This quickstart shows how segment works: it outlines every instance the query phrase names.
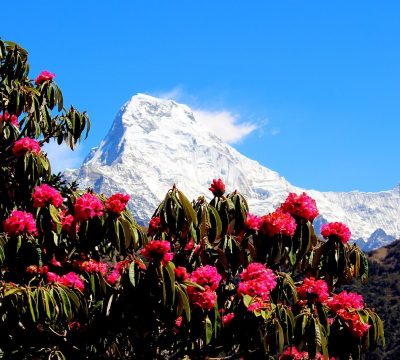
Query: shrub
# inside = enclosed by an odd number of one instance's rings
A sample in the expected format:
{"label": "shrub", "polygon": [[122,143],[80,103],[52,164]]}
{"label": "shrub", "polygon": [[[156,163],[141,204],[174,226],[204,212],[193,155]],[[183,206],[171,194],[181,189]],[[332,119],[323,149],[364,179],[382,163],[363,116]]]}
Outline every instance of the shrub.
{"label": "shrub", "polygon": [[115,194],[109,198],[64,182],[60,175],[52,175],[48,158],[41,148],[48,141],[65,142],[72,150],[90,128],[88,116],[72,107],[66,109],[54,74],[44,70],[35,80],[29,79],[27,51],[12,42],[0,41],[0,221],[0,332],[0,353],[6,359],[133,358],[205,358],[209,356],[227,356],[259,359],[273,357],[284,359],[337,357],[354,359],[384,343],[382,321],[374,311],[365,306],[360,295],[337,291],[356,277],[366,282],[368,270],[365,256],[358,247],[347,243],[348,228],[338,222],[326,227],[323,240],[316,236],[312,222],[318,213],[315,201],[306,194],[291,194],[278,210],[260,218],[250,214],[245,198],[236,191],[225,194],[225,186],[220,178],[209,186],[214,198],[209,203],[203,196],[192,202],[174,185],[156,210],[147,231],[136,223],[125,206],[131,197],[124,194]]}

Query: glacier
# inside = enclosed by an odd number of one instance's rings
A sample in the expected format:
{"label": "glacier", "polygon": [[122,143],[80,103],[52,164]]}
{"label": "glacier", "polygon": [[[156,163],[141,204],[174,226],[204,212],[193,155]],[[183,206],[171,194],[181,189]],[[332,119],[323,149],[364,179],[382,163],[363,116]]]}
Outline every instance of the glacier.
{"label": "glacier", "polygon": [[212,198],[208,188],[213,178],[222,178],[228,191],[239,190],[249,202],[250,211],[255,214],[262,215],[272,211],[282,203],[290,192],[299,193],[305,191],[316,200],[320,215],[315,222],[317,231],[324,222],[340,221],[346,223],[351,229],[352,237],[363,249],[370,250],[387,244],[400,237],[400,184],[391,190],[378,192],[322,192],[310,189],[303,189],[290,184],[284,177],[242,154],[207,129],[196,117],[189,107],[171,100],[161,99],[143,94],[135,94],[119,111],[108,133],[97,148],[92,149],[79,169],[67,169],[63,175],[69,180],[75,180],[83,187],[89,187],[100,193],[110,195],[116,192],[129,193],[132,197],[129,207],[138,223],[146,224],[167,192],[174,184],[190,198],[194,199],[201,195]]}

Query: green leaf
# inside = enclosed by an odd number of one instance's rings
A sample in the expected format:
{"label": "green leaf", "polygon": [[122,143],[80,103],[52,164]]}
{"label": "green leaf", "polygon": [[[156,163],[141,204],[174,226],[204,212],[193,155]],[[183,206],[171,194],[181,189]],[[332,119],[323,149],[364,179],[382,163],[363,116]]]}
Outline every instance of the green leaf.
{"label": "green leaf", "polygon": [[[176,289],[178,294],[178,307],[180,307],[185,313],[187,321],[190,322],[191,318],[191,312],[188,298],[186,294],[182,289],[180,285],[176,285]],[[177,312],[179,312],[178,315],[180,315],[180,311]]]}
{"label": "green leaf", "polygon": [[65,316],[68,320],[69,322],[72,318],[72,313],[71,304],[68,296],[66,292],[62,286],[58,286],[58,291],[61,297],[63,308],[64,314]]}
{"label": "green leaf", "polygon": [[36,322],[37,320],[37,315],[34,309],[34,300],[31,292],[28,287],[27,292],[27,297],[29,309],[32,319],[33,322]]}
{"label": "green leaf", "polygon": [[166,269],[169,276],[169,280],[171,288],[171,289],[172,301],[171,299],[172,305],[175,301],[175,270],[174,272],[175,267],[173,263],[172,262],[168,262],[164,267]]}
{"label": "green leaf", "polygon": [[249,306],[253,300],[253,297],[249,295],[245,294],[244,296],[243,294],[243,302],[246,307],[250,307]]}
{"label": "green leaf", "polygon": [[135,264],[136,263],[132,262],[131,263],[129,266],[129,279],[133,287],[137,286],[136,285],[135,274]]}
{"label": "green leaf", "polygon": [[193,222],[194,226],[197,226],[197,217],[195,212],[191,204],[187,198],[181,191],[177,189],[177,194],[178,192],[179,199],[183,206],[184,211],[187,218],[191,220]]}
{"label": "green leaf", "polygon": [[213,328],[212,323],[208,316],[206,318],[205,330],[206,334],[206,344],[208,345],[211,341],[213,333]]}
{"label": "green leaf", "polygon": [[50,215],[53,221],[57,224],[61,224],[60,215],[59,217],[59,212],[56,207],[51,204],[50,203],[49,208]]}
{"label": "green leaf", "polygon": [[46,316],[47,314],[48,319],[52,319],[53,318],[52,314],[50,310],[50,302],[49,295],[46,289],[42,289],[42,298],[44,301]]}

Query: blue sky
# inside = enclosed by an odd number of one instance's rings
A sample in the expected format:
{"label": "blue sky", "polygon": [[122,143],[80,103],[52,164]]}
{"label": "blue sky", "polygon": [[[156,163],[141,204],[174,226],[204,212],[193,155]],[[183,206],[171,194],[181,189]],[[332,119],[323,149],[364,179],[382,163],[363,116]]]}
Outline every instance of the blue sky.
{"label": "blue sky", "polygon": [[400,149],[398,142],[400,131],[400,3],[396,1],[375,2],[369,1],[219,1],[159,0],[133,1],[128,1],[10,2],[2,3],[1,38],[18,42],[29,51],[32,78],[43,69],[55,72],[67,103],[88,111],[92,121],[92,132],[77,153],[72,156],[64,150],[57,153],[65,159],[61,164],[76,165],[91,147],[99,143],[109,128],[117,111],[134,93],[141,92],[161,96],[170,96],[197,109],[209,120],[227,122],[233,132],[238,131],[234,146],[242,153],[279,172],[295,185],[322,190],[346,191],[350,190],[375,191],[391,189],[400,182]]}

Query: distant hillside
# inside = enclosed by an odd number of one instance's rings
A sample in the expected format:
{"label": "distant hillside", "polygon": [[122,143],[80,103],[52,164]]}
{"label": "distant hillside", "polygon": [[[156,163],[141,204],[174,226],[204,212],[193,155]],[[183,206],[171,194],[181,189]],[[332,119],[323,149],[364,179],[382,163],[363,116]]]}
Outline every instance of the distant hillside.
{"label": "distant hillside", "polygon": [[370,278],[367,286],[356,285],[356,290],[364,295],[365,300],[368,305],[376,310],[384,322],[386,342],[386,348],[382,350],[377,350],[373,353],[369,354],[366,359],[371,359],[400,360],[400,260],[400,239],[391,244],[368,253]]}

